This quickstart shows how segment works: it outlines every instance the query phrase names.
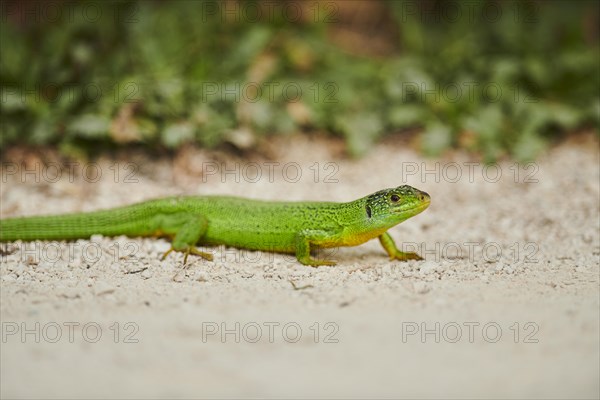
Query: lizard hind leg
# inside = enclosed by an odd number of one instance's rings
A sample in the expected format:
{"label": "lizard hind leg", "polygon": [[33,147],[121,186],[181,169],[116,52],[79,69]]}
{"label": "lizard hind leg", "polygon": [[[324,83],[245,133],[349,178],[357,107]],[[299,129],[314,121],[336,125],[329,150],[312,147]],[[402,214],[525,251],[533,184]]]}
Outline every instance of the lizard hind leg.
{"label": "lizard hind leg", "polygon": [[199,256],[209,261],[213,261],[213,255],[199,250],[195,246],[205,234],[208,226],[208,220],[203,216],[185,213],[186,214],[179,214],[166,216],[161,223],[161,227],[164,231],[173,233],[173,238],[171,248],[163,254],[162,259],[163,261],[169,253],[175,251],[184,253],[184,263],[185,265],[190,254]]}
{"label": "lizard hind leg", "polygon": [[176,250],[172,244],[171,248],[164,253],[161,258],[161,261],[165,259],[172,251],[177,251],[185,253],[184,256],[184,260],[183,264],[185,265],[187,263],[187,259],[190,254],[199,256],[209,261],[213,261],[213,254],[209,253],[198,250],[195,246],[191,245],[188,246],[184,249]]}

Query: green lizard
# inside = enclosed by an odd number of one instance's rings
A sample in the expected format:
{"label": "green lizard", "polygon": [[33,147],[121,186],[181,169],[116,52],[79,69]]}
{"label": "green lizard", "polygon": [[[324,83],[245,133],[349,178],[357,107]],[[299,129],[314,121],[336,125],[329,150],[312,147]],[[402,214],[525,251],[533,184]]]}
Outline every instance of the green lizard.
{"label": "green lizard", "polygon": [[300,263],[311,266],[336,265],[334,261],[318,260],[311,257],[311,250],[343,246],[355,246],[377,237],[392,260],[423,259],[415,253],[401,252],[386,230],[427,209],[430,203],[429,195],[412,187],[405,185],[383,190],[357,200],[345,203],[325,202],[273,202],[221,196],[175,197],[152,200],[128,206],[93,212],[5,219],[0,221],[0,241],[65,240],[88,238],[95,233],[110,236],[126,235],[132,237],[169,237],[172,241],[171,248],[163,255],[163,259],[172,251],[185,252],[184,263],[190,253],[212,261],[212,255],[198,250],[195,245],[225,245],[240,248],[295,254]]}

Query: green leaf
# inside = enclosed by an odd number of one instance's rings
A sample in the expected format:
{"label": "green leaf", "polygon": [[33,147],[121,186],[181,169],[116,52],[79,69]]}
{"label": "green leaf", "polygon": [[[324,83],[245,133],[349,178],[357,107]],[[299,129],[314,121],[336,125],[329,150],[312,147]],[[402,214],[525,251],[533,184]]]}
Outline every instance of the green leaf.
{"label": "green leaf", "polygon": [[175,148],[187,141],[193,140],[194,134],[194,130],[193,125],[187,122],[180,122],[178,123],[172,123],[167,125],[163,130],[161,135],[162,143],[166,146],[170,148]]}
{"label": "green leaf", "polygon": [[108,131],[111,123],[110,119],[102,115],[90,114],[84,114],[75,118],[67,125],[67,132],[73,135],[90,139],[96,139],[104,137],[108,137]]}
{"label": "green leaf", "polygon": [[424,106],[411,104],[405,105],[398,105],[391,108],[388,114],[388,120],[390,127],[398,129],[401,128],[406,128],[416,126],[423,125],[428,117],[426,109]]}
{"label": "green leaf", "polygon": [[519,161],[526,162],[534,160],[537,155],[546,147],[546,143],[537,133],[530,131],[526,131],[519,135],[517,141],[514,145],[512,152],[513,156]]}
{"label": "green leaf", "polygon": [[338,129],[342,131],[347,140],[348,148],[350,154],[356,157],[364,155],[370,149],[377,138],[382,134],[383,126],[381,119],[376,113],[366,113],[352,114],[337,118],[336,123]]}
{"label": "green leaf", "polygon": [[452,129],[448,126],[438,122],[429,122],[426,128],[422,135],[422,147],[426,154],[431,155],[439,155],[443,151],[451,146],[452,142]]}

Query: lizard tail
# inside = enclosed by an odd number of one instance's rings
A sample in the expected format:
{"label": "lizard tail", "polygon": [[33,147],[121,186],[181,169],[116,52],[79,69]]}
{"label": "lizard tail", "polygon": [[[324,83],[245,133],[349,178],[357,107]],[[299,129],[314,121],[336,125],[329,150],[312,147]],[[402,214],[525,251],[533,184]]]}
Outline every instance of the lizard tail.
{"label": "lizard tail", "polygon": [[85,213],[43,216],[10,218],[0,220],[0,242],[20,240],[26,241],[37,240],[60,240],[83,239],[88,238],[94,234],[101,234],[107,236],[127,235],[132,236],[148,236],[153,234],[150,221],[151,215],[148,205],[144,206],[139,204],[115,209]]}

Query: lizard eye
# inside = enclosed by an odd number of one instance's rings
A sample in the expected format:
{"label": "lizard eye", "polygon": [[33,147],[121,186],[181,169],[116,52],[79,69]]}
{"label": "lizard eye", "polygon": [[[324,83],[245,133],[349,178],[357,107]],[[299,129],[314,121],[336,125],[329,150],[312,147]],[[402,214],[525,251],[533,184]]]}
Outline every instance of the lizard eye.
{"label": "lizard eye", "polygon": [[394,201],[394,203],[399,201],[400,199],[400,197],[399,196],[394,194],[394,196],[393,194],[390,198],[393,203]]}

